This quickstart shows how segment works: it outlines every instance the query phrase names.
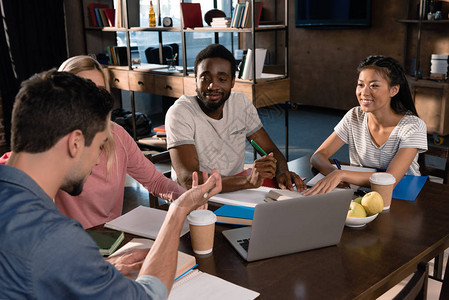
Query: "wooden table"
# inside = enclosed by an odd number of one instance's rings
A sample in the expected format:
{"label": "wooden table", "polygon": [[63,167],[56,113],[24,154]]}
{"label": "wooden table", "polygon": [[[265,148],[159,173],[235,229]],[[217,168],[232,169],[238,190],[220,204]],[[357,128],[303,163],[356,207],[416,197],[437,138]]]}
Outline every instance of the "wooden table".
{"label": "wooden table", "polygon": [[[345,227],[339,245],[264,260],[248,263],[242,259],[220,233],[224,230],[235,227],[217,223],[213,254],[207,257],[196,256],[200,271],[201,270],[261,293],[259,299],[375,299],[415,271],[418,262],[430,260],[449,246],[449,186],[431,182],[427,182],[416,200],[410,201],[393,199],[390,211],[382,213],[375,220],[364,227],[359,229]],[[188,235],[181,238],[180,250],[193,255]],[[307,172],[307,159],[303,159],[301,164]],[[298,172],[302,176],[310,175]]]}

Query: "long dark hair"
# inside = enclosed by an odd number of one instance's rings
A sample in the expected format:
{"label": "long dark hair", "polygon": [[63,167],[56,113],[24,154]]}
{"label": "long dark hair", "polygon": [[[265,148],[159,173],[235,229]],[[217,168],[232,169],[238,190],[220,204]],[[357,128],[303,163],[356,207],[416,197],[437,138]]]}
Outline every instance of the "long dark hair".
{"label": "long dark hair", "polygon": [[398,61],[390,57],[379,55],[371,55],[362,61],[357,68],[358,74],[363,70],[368,68],[372,68],[380,72],[389,82],[390,86],[398,85],[400,86],[399,91],[391,100],[391,107],[396,113],[401,114],[405,113],[409,111],[414,115],[418,116],[411,94],[407,79],[403,68]]}

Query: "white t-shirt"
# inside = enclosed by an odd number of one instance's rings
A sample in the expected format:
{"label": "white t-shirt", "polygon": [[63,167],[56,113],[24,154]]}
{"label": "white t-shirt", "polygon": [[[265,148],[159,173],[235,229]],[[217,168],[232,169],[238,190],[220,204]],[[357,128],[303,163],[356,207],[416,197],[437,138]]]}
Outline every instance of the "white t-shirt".
{"label": "white t-shirt", "polygon": [[368,114],[362,111],[359,105],[349,110],[343,118],[334,129],[336,133],[344,143],[349,144],[349,152],[351,165],[370,167],[382,170],[387,169],[392,159],[400,148],[417,148],[418,152],[406,173],[408,175],[420,175],[418,161],[418,154],[427,151],[427,132],[425,122],[416,116],[410,113],[405,114],[391,133],[387,141],[379,147],[372,141],[368,126]]}
{"label": "white t-shirt", "polygon": [[247,96],[241,93],[231,93],[229,99],[225,102],[222,119],[216,120],[207,116],[201,109],[198,103],[196,96],[183,96],[177,100],[173,106],[167,112],[165,121],[167,137],[167,148],[169,149],[180,145],[191,144],[195,146],[199,159],[199,167],[200,171],[206,171],[210,173],[214,167],[222,176],[231,176],[243,171],[245,156],[245,151],[246,139],[260,129],[262,125],[256,109]]}

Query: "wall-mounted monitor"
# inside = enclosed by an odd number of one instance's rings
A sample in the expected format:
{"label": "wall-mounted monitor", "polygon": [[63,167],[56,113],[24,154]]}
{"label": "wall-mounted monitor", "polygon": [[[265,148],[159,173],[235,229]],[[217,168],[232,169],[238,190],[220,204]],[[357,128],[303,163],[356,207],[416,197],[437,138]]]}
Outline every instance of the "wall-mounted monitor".
{"label": "wall-mounted monitor", "polygon": [[296,0],[296,27],[305,27],[327,29],[335,29],[352,28],[369,27],[371,24],[371,0]]}

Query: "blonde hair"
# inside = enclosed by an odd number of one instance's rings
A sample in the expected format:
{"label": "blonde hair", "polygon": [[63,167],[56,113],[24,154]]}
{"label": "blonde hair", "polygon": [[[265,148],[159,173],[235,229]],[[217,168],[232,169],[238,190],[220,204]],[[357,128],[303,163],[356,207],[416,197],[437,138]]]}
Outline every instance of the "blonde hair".
{"label": "blonde hair", "polygon": [[[106,73],[100,63],[90,56],[84,55],[75,56],[68,59],[62,63],[58,70],[62,72],[69,72],[75,74],[85,71],[95,70],[99,71],[102,75],[104,80],[104,85],[106,90],[110,91],[110,87],[108,78]],[[106,178],[109,175],[113,162],[117,160],[115,152],[115,142],[112,135],[111,135],[104,147],[106,158]],[[110,121],[110,125],[112,126],[112,121]]]}

